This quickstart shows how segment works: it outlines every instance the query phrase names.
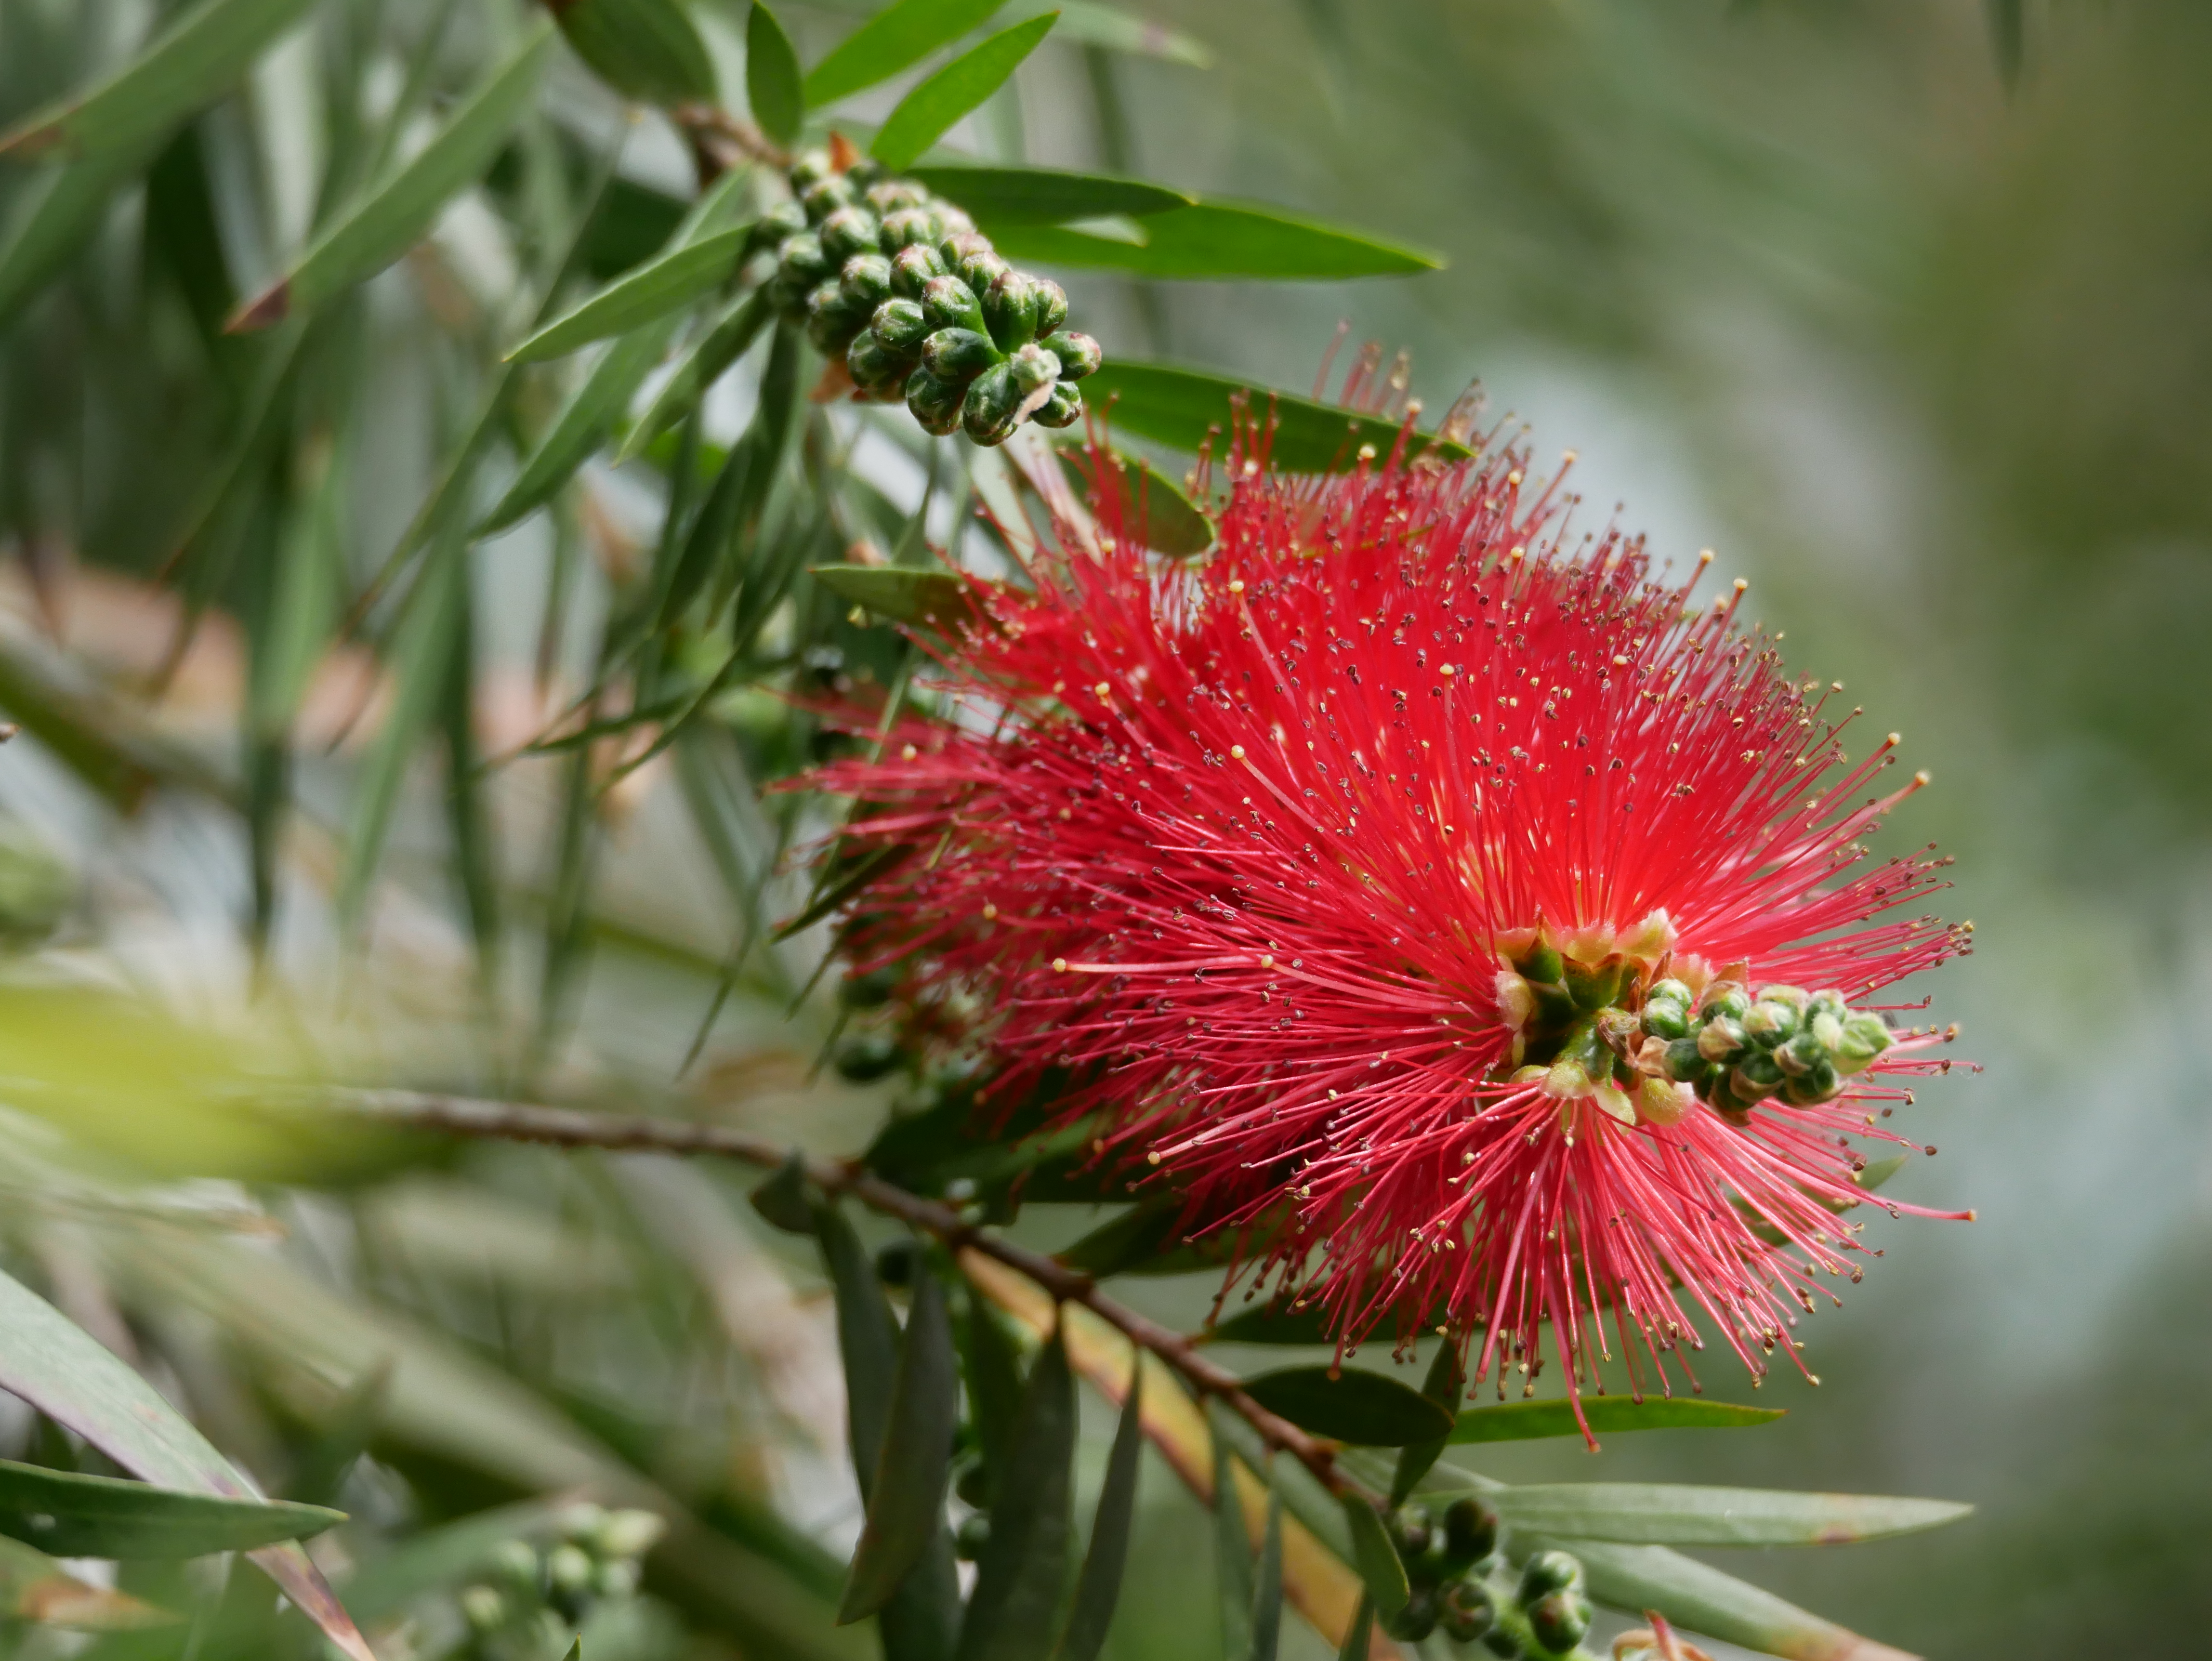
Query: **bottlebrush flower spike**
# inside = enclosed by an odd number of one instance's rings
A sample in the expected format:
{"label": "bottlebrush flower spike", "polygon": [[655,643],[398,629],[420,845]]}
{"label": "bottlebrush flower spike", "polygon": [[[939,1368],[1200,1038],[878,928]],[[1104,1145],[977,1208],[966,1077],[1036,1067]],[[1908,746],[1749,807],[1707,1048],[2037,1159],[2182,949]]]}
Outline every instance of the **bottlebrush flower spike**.
{"label": "bottlebrush flower spike", "polygon": [[1181,1196],[1187,1231],[1241,1230],[1237,1281],[1322,1308],[1346,1346],[1379,1325],[1482,1332],[1472,1378],[1539,1372],[1545,1323],[1572,1391],[1593,1388],[1617,1338],[1633,1390],[1668,1390],[1704,1316],[1758,1377],[1827,1275],[1858,1278],[1861,1142],[1902,1141],[1880,1125],[1913,1077],[1942,1070],[1934,1026],[1892,1031],[1870,997],[1967,947],[1967,926],[1892,915],[1938,887],[1938,861],[1918,855],[1868,867],[1863,840],[1920,778],[1884,795],[1869,788],[1895,762],[1895,735],[1851,764],[1827,692],[1793,684],[1770,641],[1736,624],[1743,584],[1694,609],[1691,587],[1656,582],[1642,542],[1614,533],[1566,547],[1559,478],[1537,489],[1524,451],[1495,445],[1457,466],[1392,459],[1324,480],[1275,477],[1248,433],[1232,453],[1218,553],[1204,569],[1155,563],[1125,533],[1118,491],[1095,499],[1096,527],[1058,526],[1066,553],[1035,561],[1035,593],[975,587],[988,619],[943,654],[952,719],[907,719],[874,759],[831,765],[815,782],[872,804],[845,833],[860,849],[905,850],[853,904],[845,940],[860,973],[896,965],[933,1026],[963,1008],[1003,1070],[993,1096],[1018,1100],[1048,1072],[1076,1082],[1060,1099],[1065,1121],[1097,1114],[1098,1148]]}

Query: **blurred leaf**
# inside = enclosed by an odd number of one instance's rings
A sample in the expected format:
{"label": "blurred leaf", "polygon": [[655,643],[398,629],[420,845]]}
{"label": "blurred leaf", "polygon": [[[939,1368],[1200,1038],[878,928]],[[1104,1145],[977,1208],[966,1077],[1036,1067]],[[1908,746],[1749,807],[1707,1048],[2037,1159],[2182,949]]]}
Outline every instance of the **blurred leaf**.
{"label": "blurred leaf", "polygon": [[594,341],[629,332],[678,310],[719,285],[735,271],[752,228],[737,226],[675,247],[612,283],[525,339],[506,356],[510,362],[532,362],[562,356]]}
{"label": "blurred leaf", "polygon": [[749,1198],[753,1208],[766,1220],[783,1232],[805,1236],[815,1232],[815,1209],[806,1190],[805,1158],[796,1149],[775,1172],[751,1189]]}
{"label": "blurred leaf", "polygon": [[28,657],[0,645],[0,709],[46,747],[77,778],[122,812],[134,812],[163,781],[161,770],[131,737],[119,731],[103,702],[59,685]]}
{"label": "blurred leaf", "polygon": [[921,1559],[933,1536],[945,1531],[944,1507],[959,1390],[943,1289],[933,1274],[923,1269],[914,1278],[913,1298],[891,1392],[885,1435],[869,1493],[867,1513],[837,1616],[842,1625],[878,1612]]}
{"label": "blurred leaf", "polygon": [[1352,1537],[1354,1561],[1375,1606],[1386,1615],[1394,1615],[1407,1603],[1411,1592],[1406,1568],[1380,1514],[1364,1498],[1349,1493],[1340,1497]]}
{"label": "blurred leaf", "polygon": [[1449,1432],[1453,1418],[1448,1410],[1393,1378],[1359,1368],[1346,1368],[1333,1376],[1328,1366],[1281,1369],[1244,1382],[1243,1389],[1259,1405],[1311,1433],[1358,1445],[1400,1446],[1435,1439]]}
{"label": "blurred leaf", "polygon": [[1316,1304],[1293,1309],[1267,1301],[1194,1334],[1194,1341],[1303,1347],[1313,1347],[1334,1342],[1334,1331],[1328,1311]]}
{"label": "blurred leaf", "polygon": [[870,155],[889,169],[899,172],[915,161],[951,128],[993,94],[1052,29],[1057,14],[1047,14],[992,35],[915,86],[885,119],[871,144]]}
{"label": "blurred leaf", "polygon": [[391,1386],[392,1366],[388,1359],[366,1370],[315,1426],[313,1439],[300,1454],[286,1487],[286,1497],[301,1503],[322,1506],[338,1496],[347,1478],[368,1447],[382,1416]]}
{"label": "blurred leaf", "polygon": [[170,1490],[136,1482],[64,1472],[0,1459],[0,1533],[32,1543],[48,1553],[70,1557],[137,1558],[188,1558],[308,1537],[345,1520],[343,1513],[318,1506],[276,1501],[247,1501]]}
{"label": "blurred leaf", "polygon": [[[1650,1429],[1747,1427],[1766,1423],[1784,1416],[1784,1411],[1691,1399],[1649,1398],[1640,1402],[1622,1398],[1584,1396],[1581,1404],[1592,1432],[1607,1433]],[[1582,1435],[1583,1430],[1567,1401],[1513,1402],[1470,1409],[1460,1413],[1448,1441],[1458,1445]]]}
{"label": "blurred leaf", "polygon": [[1374,1610],[1371,1597],[1363,1596],[1338,1647],[1338,1661],[1366,1661],[1370,1654]]}
{"label": "blurred leaf", "polygon": [[846,1380],[849,1441],[864,1502],[871,1497],[875,1470],[890,1416],[892,1384],[898,1360],[898,1332],[870,1258],[840,1206],[825,1201],[814,1207],[815,1232],[834,1292],[840,1353]]}
{"label": "blurred leaf", "polygon": [[958,1661],[1040,1661],[1050,1652],[1072,1538],[1072,1471],[1078,1409],[1065,1342],[1056,1328],[1033,1362],[1011,1440],[1006,1481],[994,1498],[989,1537],[981,1554],[957,1652]]}
{"label": "blurred leaf", "polygon": [[1055,224],[1072,220],[1117,215],[1141,216],[1191,205],[1197,199],[1184,192],[1144,180],[1040,167],[932,163],[908,168],[908,174],[969,213],[986,228],[1005,224]]}
{"label": "blurred leaf", "polygon": [[963,1371],[987,1485],[993,1494],[1008,1470],[1013,1428],[1020,1411],[1022,1384],[1015,1347],[992,1305],[971,1283],[964,1324]]}
{"label": "blurred leaf", "polygon": [[242,78],[263,48],[309,9],[307,0],[205,0],[174,16],[129,64],[86,94],[31,115],[0,137],[0,155],[29,155],[55,149],[76,157],[135,150],[161,136],[172,125],[220,96]]}
{"label": "blurred leaf", "polygon": [[854,32],[807,75],[803,89],[806,104],[817,108],[890,78],[988,20],[1003,0],[896,0]]}
{"label": "blurred leaf", "polygon": [[712,60],[691,20],[677,0],[565,0],[551,8],[572,49],[612,87],[627,96],[657,105],[714,101],[718,93]]}
{"label": "blurred leaf", "polygon": [[105,1589],[78,1579],[52,1557],[11,1539],[0,1539],[0,1615],[30,1623],[86,1632],[125,1632],[174,1624],[179,1618],[123,1591]]}
{"label": "blurred leaf", "polygon": [[746,74],[748,105],[756,122],[770,138],[787,148],[797,140],[805,118],[806,100],[799,64],[789,39],[770,9],[761,0],[753,0],[746,30]]}
{"label": "blurred leaf", "polygon": [[481,176],[528,107],[550,52],[551,30],[542,24],[450,115],[431,141],[386,180],[371,183],[364,195],[321,233],[282,279],[234,313],[227,327],[234,332],[264,327],[295,312],[309,310],[380,271],[403,255],[428,228],[447,201]]}
{"label": "blurred leaf", "polygon": [[1284,1600],[1283,1567],[1283,1521],[1281,1496],[1270,1485],[1262,1542],[1254,1579],[1254,1599],[1250,1623],[1251,1636],[1249,1653],[1252,1661],[1275,1661],[1279,1645]]}
{"label": "blurred leaf", "polygon": [[1200,70],[1211,67],[1215,58],[1208,46],[1193,36],[1095,0],[1025,0],[1012,9],[1018,14],[1055,9],[1061,15],[1058,31],[1060,39],[1080,46],[1143,56]]}
{"label": "blurred leaf", "polygon": [[117,151],[48,167],[38,179],[14,193],[3,240],[0,240],[0,328],[17,316],[26,302],[42,289],[99,228],[108,204],[120,182],[139,172],[149,159],[146,150]]}
{"label": "blurred leaf", "polygon": [[1101,449],[1095,458],[1088,448],[1069,447],[1057,452],[1064,467],[1083,489],[1092,493],[1097,507],[1122,533],[1138,538],[1146,546],[1173,558],[1188,557],[1208,551],[1215,545],[1216,531],[1212,521],[1178,487],[1143,459]]}
{"label": "blurred leaf", "polygon": [[1212,1475],[1211,1515],[1214,1541],[1217,1585],[1222,1633],[1222,1654],[1227,1658],[1244,1657],[1249,1652],[1254,1591],[1254,1574],[1250,1542],[1235,1478],[1235,1460],[1225,1439],[1217,1433],[1212,1437]]}
{"label": "blurred leaf", "polygon": [[[1243,399],[1249,417],[1273,423],[1269,452],[1276,467],[1295,472],[1342,472],[1358,465],[1360,447],[1370,445],[1377,457],[1387,456],[1398,441],[1401,429],[1395,423],[1214,373],[1169,364],[1109,360],[1083,383],[1084,396],[1108,426],[1183,450],[1196,451],[1212,435],[1219,452]],[[1465,446],[1416,432],[1407,449],[1459,460],[1473,454]]]}
{"label": "blurred leaf", "polygon": [[873,880],[912,856],[917,849],[908,844],[894,844],[880,848],[867,855],[849,873],[821,891],[800,913],[778,925],[773,938],[786,940],[836,912],[850,898]]}
{"label": "blurred leaf", "polygon": [[1103,1646],[1125,1574],[1133,1517],[1143,1435],[1141,1372],[1136,1372],[1124,1400],[1094,1516],[1093,1526],[1066,1627],[1057,1652],[1057,1661],[1095,1661]]}
{"label": "blurred leaf", "polygon": [[[1450,1414],[1456,1414],[1464,1393],[1464,1378],[1461,1347],[1455,1336],[1446,1335],[1438,1345],[1420,1393]],[[1402,1503],[1440,1456],[1448,1440],[1443,1437],[1429,1441],[1408,1444],[1401,1451],[1394,1472],[1389,1501],[1393,1508]],[[1385,1614],[1395,1612],[1385,1607]]]}
{"label": "blurred leaf", "polygon": [[2025,0],[1986,0],[1992,47],[2001,79],[2008,89],[2016,89],[2024,62],[2026,30]]}
{"label": "blurred leaf", "polygon": [[[0,1387],[22,1398],[140,1476],[165,1488],[252,1503],[262,1498],[251,1483],[132,1369],[21,1283],[0,1273]],[[344,1654],[357,1661],[376,1660],[319,1572],[296,1543],[264,1546],[249,1555]]]}
{"label": "blurred leaf", "polygon": [[1132,1206],[1054,1255],[1066,1266],[1099,1279],[1109,1278],[1165,1253],[1178,1244],[1177,1227],[1185,1209],[1179,1201],[1170,1200]]}
{"label": "blurred leaf", "polygon": [[901,567],[843,564],[812,567],[809,574],[842,599],[862,605],[889,620],[942,634],[965,630],[987,616],[975,599],[975,580],[959,573]]}
{"label": "blurred leaf", "polygon": [[675,330],[676,319],[665,318],[617,339],[580,382],[521,465],[515,479],[472,533],[487,537],[517,522],[555,496],[582,465],[629,405],[632,396],[660,359]]}
{"label": "blurred leaf", "polygon": [[1820,1545],[1850,1543],[1942,1526],[1970,1514],[1972,1506],[1927,1500],[1662,1484],[1590,1483],[1504,1487],[1484,1494],[1503,1519],[1518,1530],[1632,1544],[1713,1546]]}
{"label": "blurred leaf", "polygon": [[1114,270],[1158,279],[1337,280],[1367,277],[1408,275],[1441,268],[1439,255],[1262,204],[1206,200],[1138,220],[1132,240],[1064,226],[1009,223],[994,228],[994,240],[1006,258],[1065,266]]}
{"label": "blurred leaf", "polygon": [[696,341],[679,359],[615,453],[614,464],[620,466],[643,453],[652,441],[690,412],[723,374],[744,353],[775,313],[766,290],[757,289],[730,300]]}

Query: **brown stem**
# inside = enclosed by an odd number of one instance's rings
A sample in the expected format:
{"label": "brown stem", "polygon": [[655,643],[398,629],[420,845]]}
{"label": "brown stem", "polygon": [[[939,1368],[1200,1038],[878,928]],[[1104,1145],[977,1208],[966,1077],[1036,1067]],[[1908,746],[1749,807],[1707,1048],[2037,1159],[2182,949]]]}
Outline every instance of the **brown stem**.
{"label": "brown stem", "polygon": [[[1240,1379],[1201,1354],[1186,1336],[1101,1293],[1090,1275],[969,1223],[952,1207],[909,1193],[849,1161],[802,1158],[805,1179],[829,1195],[848,1195],[864,1205],[938,1238],[951,1249],[969,1248],[998,1261],[1034,1281],[1055,1299],[1083,1305],[1171,1367],[1197,1394],[1214,1396],[1246,1421],[1268,1445],[1295,1457],[1333,1494],[1376,1499],[1336,1465],[1334,1447],[1265,1409],[1243,1391]],[[718,1156],[769,1169],[781,1166],[793,1153],[765,1138],[721,1127],[408,1091],[338,1090],[318,1093],[316,1104],[379,1123],[466,1136],[584,1147]]]}

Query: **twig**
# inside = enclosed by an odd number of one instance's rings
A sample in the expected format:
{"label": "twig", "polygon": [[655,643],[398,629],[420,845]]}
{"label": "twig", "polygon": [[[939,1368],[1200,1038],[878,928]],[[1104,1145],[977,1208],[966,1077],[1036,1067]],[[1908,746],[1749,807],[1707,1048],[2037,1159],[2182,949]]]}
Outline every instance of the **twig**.
{"label": "twig", "polygon": [[[969,1223],[954,1208],[886,1183],[853,1162],[808,1158],[802,1162],[805,1179],[829,1195],[848,1195],[869,1208],[934,1236],[952,1249],[970,1248],[1024,1275],[1058,1301],[1079,1303],[1171,1367],[1197,1394],[1216,1397],[1246,1421],[1267,1445],[1297,1457],[1332,1494],[1376,1498],[1337,1465],[1333,1447],[1261,1406],[1244,1391],[1238,1378],[1200,1354],[1184,1335],[1105,1296],[1090,1275]],[[767,1169],[783,1166],[792,1152],[763,1137],[720,1127],[416,1092],[339,1089],[316,1093],[315,1103],[366,1120],[465,1136],[610,1150],[632,1150],[728,1158]]]}

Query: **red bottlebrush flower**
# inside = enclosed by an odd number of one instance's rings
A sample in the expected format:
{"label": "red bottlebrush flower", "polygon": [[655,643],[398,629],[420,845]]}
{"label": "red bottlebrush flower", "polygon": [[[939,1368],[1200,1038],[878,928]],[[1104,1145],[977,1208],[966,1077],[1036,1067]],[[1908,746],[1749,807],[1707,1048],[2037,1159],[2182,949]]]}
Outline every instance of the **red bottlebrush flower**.
{"label": "red bottlebrush flower", "polygon": [[1894,757],[1895,735],[1850,764],[1830,697],[1791,683],[1771,643],[1736,626],[1742,583],[1705,608],[1653,580],[1642,544],[1612,532],[1574,551],[1562,545],[1558,487],[1529,484],[1525,453],[1498,447],[1456,466],[1391,460],[1328,479],[1285,479],[1237,451],[1217,551],[1202,568],[1158,563],[1134,545],[1114,490],[1031,563],[1035,593],[974,585],[980,622],[942,655],[950,719],[907,719],[873,759],[830,766],[815,782],[872,804],[844,834],[861,847],[900,851],[855,903],[846,944],[863,971],[902,964],[911,998],[967,1007],[1004,1072],[993,1094],[1015,1100],[1049,1068],[1078,1080],[1060,1110],[1096,1118],[1099,1147],[1181,1196],[1186,1230],[1241,1230],[1239,1277],[1319,1305],[1346,1345],[1378,1325],[1483,1330],[1473,1378],[1541,1368],[1540,1325],[1578,1392],[1618,1339],[1634,1389],[1671,1389],[1666,1358],[1699,1346],[1699,1311],[1757,1375],[1825,1274],[1856,1276],[1859,1151],[1912,1075],[1936,1071],[1934,1027],[1893,1034],[1865,999],[1965,948],[1964,929],[1888,915],[1936,887],[1936,861],[1907,857],[1867,867],[1862,840],[1900,796],[1867,794]]}

